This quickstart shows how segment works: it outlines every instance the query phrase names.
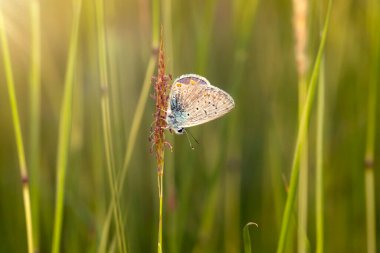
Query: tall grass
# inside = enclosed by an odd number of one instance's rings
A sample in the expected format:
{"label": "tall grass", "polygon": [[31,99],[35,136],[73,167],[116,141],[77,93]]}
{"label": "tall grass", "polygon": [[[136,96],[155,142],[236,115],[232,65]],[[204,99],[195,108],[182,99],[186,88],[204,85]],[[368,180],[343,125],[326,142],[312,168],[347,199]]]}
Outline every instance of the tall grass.
{"label": "tall grass", "polygon": [[39,251],[39,230],[40,232],[39,220],[40,194],[39,185],[41,181],[40,178],[40,121],[41,77],[41,47],[40,14],[40,5],[39,1],[31,1],[30,7],[31,25],[31,50],[32,54],[31,58],[30,83],[30,134],[29,155],[31,187],[32,212],[34,241],[36,251]]}
{"label": "tall grass", "polygon": [[367,119],[366,147],[364,160],[365,168],[365,189],[366,211],[367,246],[367,252],[372,253],[376,252],[377,245],[376,244],[377,237],[376,236],[376,220],[375,177],[374,173],[375,155],[374,157],[375,150],[376,125],[377,97],[378,90],[377,88],[380,78],[379,79],[380,41],[380,31],[379,27],[380,21],[379,17],[380,7],[379,3],[375,1],[369,1],[368,5],[369,11],[369,25],[368,23],[370,38],[370,61],[371,67],[368,91],[368,96],[367,100],[368,104]]}
{"label": "tall grass", "polygon": [[293,159],[291,172],[291,176],[288,195],[284,212],[283,217],[280,236],[277,249],[278,253],[284,252],[285,245],[287,233],[289,228],[289,224],[290,218],[293,212],[294,204],[296,195],[296,191],[298,186],[300,157],[304,139],[306,135],[307,126],[310,116],[311,112],[311,108],[314,98],[315,92],[317,85],[317,78],[319,73],[319,69],[327,35],[328,28],[331,9],[331,1],[329,1],[328,9],[326,13],[326,16],[321,39],[320,44],[314,65],[311,78],[308,86],[308,90],[302,115],[298,131],[295,149]]}
{"label": "tall grass", "polygon": [[117,187],[115,159],[111,122],[110,103],[110,90],[107,57],[107,48],[104,15],[104,9],[105,3],[101,0],[95,2],[98,46],[99,68],[100,74],[99,76],[100,80],[100,88],[102,92],[101,97],[101,110],[103,131],[104,145],[109,183],[111,191],[111,196],[115,223],[118,246],[120,252],[126,253],[127,251],[126,239],[124,229],[124,225],[118,194],[119,189]]}
{"label": "tall grass", "polygon": [[3,14],[0,8],[0,31],[1,51],[3,55],[3,59],[5,70],[5,74],[9,97],[12,114],[13,125],[17,149],[19,166],[21,179],[21,183],[23,198],[24,209],[26,228],[28,247],[28,253],[34,253],[34,240],[33,229],[32,210],[30,196],[30,190],[28,172],[26,161],[23,137],[22,135],[20,119],[16,95],[10,52],[8,46],[8,42],[5,27]]}
{"label": "tall grass", "polygon": [[[293,22],[295,41],[295,56],[298,78],[298,97],[299,119],[300,121],[302,118],[302,114],[305,103],[307,92],[307,83],[306,78],[308,59],[306,52],[308,37],[307,21],[308,7],[308,1],[304,0],[293,0]],[[303,141],[303,146],[301,151],[300,164],[298,195],[298,252],[306,252],[307,242],[308,200],[308,176],[309,172],[308,159],[308,136],[306,135]]]}
{"label": "tall grass", "polygon": [[252,251],[251,240],[249,231],[249,227],[253,225],[257,226],[257,224],[252,222],[248,222],[243,228],[243,235],[244,249],[244,253],[251,253]]}
{"label": "tall grass", "polygon": [[[316,161],[315,176],[315,218],[316,252],[320,253],[324,252],[324,214],[325,210],[324,205],[324,142],[324,129],[325,107],[326,100],[325,97],[325,63],[324,54],[322,57],[320,65],[318,89],[317,100],[317,113],[316,144],[316,152],[315,157]],[[320,8],[320,15],[321,25],[323,25],[323,17],[322,4],[319,4]]]}
{"label": "tall grass", "polygon": [[[239,137],[234,130],[237,126],[238,117],[236,112],[231,114],[227,123],[225,118],[221,123],[221,130],[220,139],[221,143],[215,165],[210,170],[207,182],[207,192],[203,214],[198,233],[198,241],[193,250],[194,253],[208,251],[213,251],[217,250],[213,242],[212,232],[218,221],[215,212],[218,208],[220,198],[226,199],[223,206],[224,214],[224,232],[223,236],[224,247],[227,252],[240,252],[241,236],[240,211],[240,199],[238,198],[241,181],[241,171],[237,168],[229,165],[235,161],[239,161],[241,151],[237,141]],[[232,59],[230,62],[227,80],[223,80],[229,85],[228,91],[233,96],[239,92],[243,85],[241,80],[246,71],[250,71],[244,68],[247,62],[248,46],[252,34],[259,1],[235,1],[231,3],[232,14],[232,33],[235,37],[232,54]],[[206,28],[211,29],[215,24],[208,24],[213,20],[212,16],[216,10],[208,11],[209,17],[205,17],[207,24],[199,38],[206,40],[203,47],[199,48],[200,54],[204,55],[208,55],[208,51],[203,48],[207,45],[207,50],[211,50],[212,46],[208,44],[208,37],[211,33]],[[213,5],[207,5],[208,8],[213,8]],[[208,62],[206,58],[201,61]],[[203,71],[202,67],[198,69]]]}
{"label": "tall grass", "polygon": [[324,252],[324,211],[325,213],[324,204],[324,190],[323,192],[324,182],[323,178],[324,172],[324,168],[323,164],[324,159],[323,150],[324,117],[325,105],[325,67],[324,60],[322,57],[320,69],[318,89],[317,114],[317,121],[316,144],[316,172],[315,187],[316,197],[315,206],[316,228],[316,252],[320,253]]}
{"label": "tall grass", "polygon": [[[364,2],[335,0],[333,6],[327,36],[318,71],[300,75],[294,53],[295,36],[293,1],[204,1],[198,0],[84,1],[79,15],[72,1],[34,1],[0,1],[6,34],[8,57],[4,52],[4,42],[0,41],[0,236],[0,252],[18,252],[31,251],[47,252],[52,249],[63,252],[200,252],[274,252],[279,245],[285,252],[302,251],[333,252],[376,252],[379,207],[376,203],[379,177],[376,171],[379,138],[377,133],[378,75],[378,1],[370,0]],[[173,146],[173,152],[165,152],[165,178],[155,170],[157,163],[150,153],[149,133],[155,101],[147,98],[152,91],[152,77],[156,69],[161,23],[163,28],[163,45],[165,49],[165,72],[176,77],[185,73],[203,74],[214,85],[230,93],[236,102],[236,108],[221,119],[189,129],[199,143],[192,151],[185,137],[165,133],[165,137]],[[307,56],[311,61],[310,67],[317,68],[316,49],[322,43],[319,30],[325,24],[327,2],[309,1],[307,29]],[[26,163],[30,180],[30,204],[31,222],[24,218],[28,210],[23,203],[25,185],[20,185],[20,154],[13,135],[18,124],[24,141]],[[14,104],[8,102],[7,57],[11,59],[12,74],[19,122],[14,125],[12,112]],[[308,149],[309,177],[308,186],[302,186],[302,138]],[[287,180],[293,158],[292,174],[299,174],[299,180]],[[60,212],[55,218],[55,201],[59,201]],[[293,150],[297,133],[300,149]],[[55,231],[60,217],[59,240]],[[305,101],[297,98],[302,88]],[[251,221],[257,223],[258,229],[246,224]]]}
{"label": "tall grass", "polygon": [[59,131],[56,171],[57,171],[56,191],[54,227],[52,246],[52,252],[56,253],[60,252],[61,246],[61,238],[63,218],[63,209],[64,203],[66,175],[68,160],[71,134],[72,114],[72,106],[73,86],[75,81],[74,77],[79,35],[79,24],[81,13],[82,1],[73,1],[74,13],[71,35],[69,45],[69,51],[68,55],[63,97],[60,116]]}
{"label": "tall grass", "polygon": [[[158,1],[155,1],[152,7],[152,39],[151,48],[152,52],[149,58],[145,73],[145,75],[141,90],[137,104],[131,123],[132,124],[128,135],[128,139],[126,149],[124,156],[124,161],[120,173],[118,177],[117,186],[118,199],[121,197],[120,194],[124,186],[127,174],[128,168],[131,162],[133,152],[135,148],[138,133],[141,127],[144,112],[145,112],[151,86],[151,80],[154,73],[155,68],[157,61],[157,54],[155,53],[158,49],[159,33],[159,12],[160,10]],[[102,230],[100,242],[98,252],[105,252],[108,238],[108,234],[110,226],[110,219],[114,203],[112,200],[108,208],[107,215],[103,225]]]}

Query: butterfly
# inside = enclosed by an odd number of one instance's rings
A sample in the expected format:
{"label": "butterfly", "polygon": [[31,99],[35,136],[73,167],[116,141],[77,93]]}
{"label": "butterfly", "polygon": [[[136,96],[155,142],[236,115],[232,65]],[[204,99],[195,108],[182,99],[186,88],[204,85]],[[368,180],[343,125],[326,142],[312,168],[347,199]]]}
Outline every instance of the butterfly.
{"label": "butterfly", "polygon": [[210,82],[204,77],[194,74],[186,74],[175,79],[171,87],[168,104],[166,119],[167,127],[177,134],[183,134],[185,129],[186,128],[202,124],[220,117],[227,113],[234,108],[235,104],[233,98],[226,92],[210,84]]}

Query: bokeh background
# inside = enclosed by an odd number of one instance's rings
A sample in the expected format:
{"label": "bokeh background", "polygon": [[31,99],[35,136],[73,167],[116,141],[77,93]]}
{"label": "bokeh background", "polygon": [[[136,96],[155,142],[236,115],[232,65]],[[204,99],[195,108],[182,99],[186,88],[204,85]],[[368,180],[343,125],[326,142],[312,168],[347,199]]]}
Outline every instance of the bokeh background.
{"label": "bokeh background", "polygon": [[[150,59],[155,59],[156,49],[152,48],[152,31],[163,25],[167,73],[175,77],[185,73],[196,73],[207,77],[211,83],[229,92],[235,98],[236,108],[223,118],[190,129],[199,142],[192,151],[185,136],[174,136],[167,132],[167,138],[173,146],[173,153],[167,148],[164,176],[164,206],[163,229],[164,252],[243,252],[243,226],[249,222],[257,222],[258,228],[251,226],[251,239],[254,252],[272,252],[276,250],[287,193],[298,125],[298,80],[294,49],[293,1],[198,0],[190,1],[106,0],[103,5],[108,90],[102,89],[96,4],[102,1],[83,0],[80,14],[77,52],[75,58],[72,98],[72,115],[64,196],[61,252],[119,252],[115,237],[115,223],[111,222],[108,237],[103,235],[111,196],[102,126],[101,97],[109,94],[111,134],[116,179],[120,179],[121,171],[127,171],[119,202],[123,219],[128,252],[157,252],[158,208],[157,175],[155,157],[150,152],[150,127],[153,120],[154,101],[144,89],[144,81],[151,79]],[[323,143],[325,252],[367,252],[365,184],[365,151],[367,130],[369,83],[379,84],[379,47],[375,28],[380,26],[378,3],[374,0],[334,0],[332,9],[323,65],[325,85],[325,114]],[[52,1],[0,0],[0,7],[3,14],[12,65],[26,158],[30,180],[34,233],[37,252],[49,252],[52,247],[57,180],[58,137],[69,51],[76,1]],[[0,252],[27,252],[27,244],[22,189],[17,151],[3,60],[4,54],[0,52]],[[307,230],[307,251],[315,252],[315,197],[316,107],[314,103],[308,130],[308,143]],[[318,48],[321,28],[327,5],[327,1],[308,1],[307,30],[308,81]],[[286,242],[286,252],[297,252],[297,207]],[[378,147],[374,152],[375,214],[380,213],[379,174],[377,170],[380,152]],[[33,67],[41,74],[40,85],[32,91]],[[40,44],[41,65],[31,60]],[[40,10],[37,19],[32,19],[32,4]],[[154,20],[154,3],[159,7],[158,22]],[[33,31],[41,39],[38,45],[32,43]],[[375,127],[375,147],[379,145],[379,129]],[[375,225],[380,243],[379,217]],[[31,26],[39,19],[39,31]],[[375,115],[379,118],[380,108],[377,102]],[[131,159],[125,166],[128,151]],[[137,131],[130,132],[134,123]]]}

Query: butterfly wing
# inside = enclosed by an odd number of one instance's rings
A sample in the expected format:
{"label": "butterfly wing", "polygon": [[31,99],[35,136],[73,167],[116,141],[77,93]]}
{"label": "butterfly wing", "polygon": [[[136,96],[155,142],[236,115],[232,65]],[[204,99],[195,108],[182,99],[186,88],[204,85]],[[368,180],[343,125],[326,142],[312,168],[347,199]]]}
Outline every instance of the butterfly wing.
{"label": "butterfly wing", "polygon": [[172,84],[179,83],[186,85],[210,85],[209,81],[205,78],[201,76],[194,74],[186,74],[177,78]]}
{"label": "butterfly wing", "polygon": [[211,85],[207,81],[207,84],[202,83],[198,83],[193,85],[182,85],[178,87],[172,92],[178,96],[179,103],[180,103],[185,113],[186,118],[185,118],[179,127],[189,127],[205,123],[220,117],[230,111],[234,106],[234,101],[230,95],[224,91],[218,88]]}
{"label": "butterfly wing", "polygon": [[210,85],[209,81],[205,78],[201,76],[194,74],[185,74],[174,80],[174,81],[171,88],[170,97],[171,97],[175,94],[180,93],[190,86],[206,86]]}
{"label": "butterfly wing", "polygon": [[205,78],[201,76],[194,74],[185,74],[175,79],[171,87],[169,98],[170,102],[168,104],[168,111],[170,111],[172,105],[171,101],[179,104],[180,106],[182,101],[178,101],[180,96],[182,100],[183,99],[187,96],[187,93],[191,91],[190,87],[203,86],[208,86],[210,85],[209,81]]}

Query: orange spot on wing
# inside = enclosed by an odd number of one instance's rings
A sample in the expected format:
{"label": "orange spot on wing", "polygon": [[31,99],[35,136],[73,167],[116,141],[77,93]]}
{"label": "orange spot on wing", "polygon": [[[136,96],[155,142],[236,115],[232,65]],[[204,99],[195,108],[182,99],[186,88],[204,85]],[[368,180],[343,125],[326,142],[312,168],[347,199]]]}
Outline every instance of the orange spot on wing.
{"label": "orange spot on wing", "polygon": [[198,83],[192,79],[190,80],[190,84],[194,85]]}
{"label": "orange spot on wing", "polygon": [[176,85],[177,87],[181,87],[183,85],[181,83],[177,83]]}

